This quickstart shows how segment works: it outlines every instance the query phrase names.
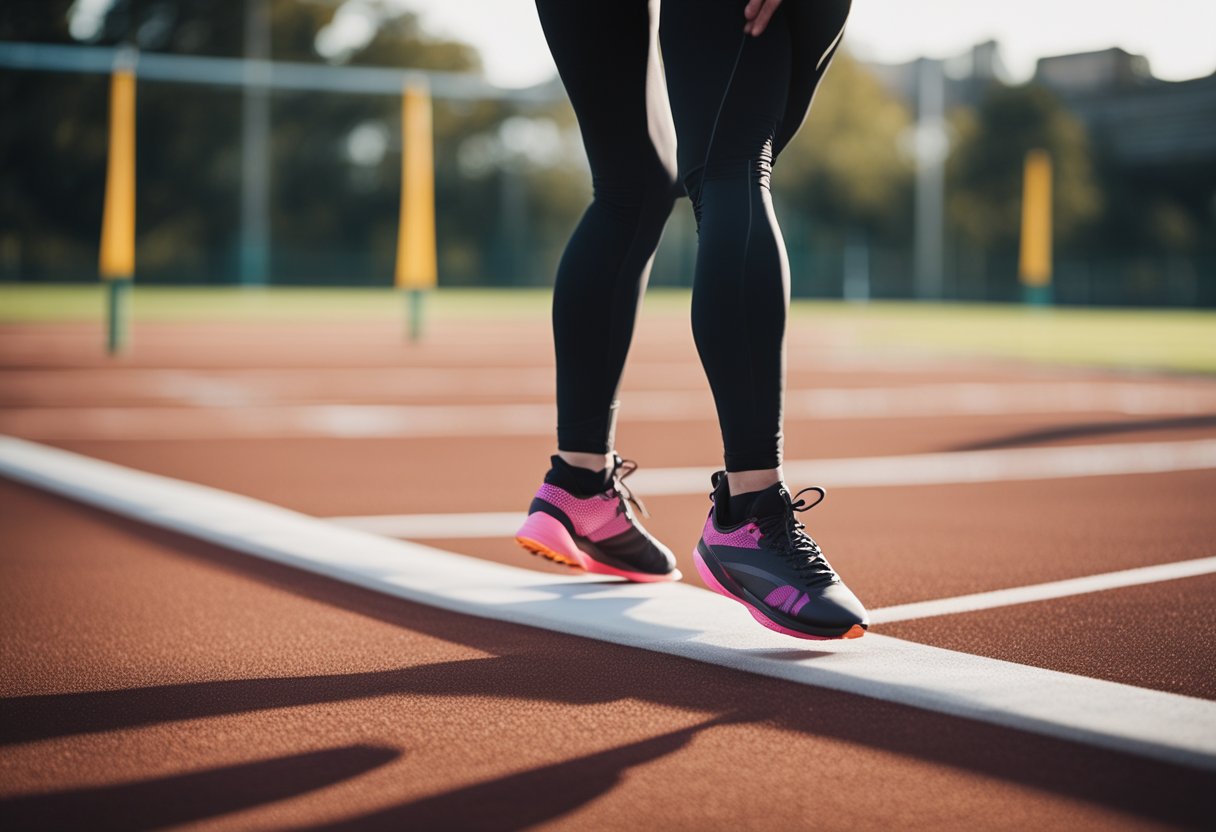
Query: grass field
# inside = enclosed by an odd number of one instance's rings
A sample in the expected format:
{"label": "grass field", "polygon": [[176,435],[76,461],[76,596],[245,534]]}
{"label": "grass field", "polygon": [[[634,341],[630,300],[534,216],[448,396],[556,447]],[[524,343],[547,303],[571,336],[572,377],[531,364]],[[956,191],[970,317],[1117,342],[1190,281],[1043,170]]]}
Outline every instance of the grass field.
{"label": "grass field", "polygon": [[[1037,308],[997,304],[878,302],[866,304],[795,300],[792,313],[794,325],[824,326],[847,343],[880,348],[905,347],[942,354],[986,356],[1068,364],[1216,374],[1216,310],[1176,310]],[[209,321],[404,320],[405,300],[397,291],[385,288],[271,288],[139,286],[133,294],[133,318],[138,322]],[[0,323],[36,323],[101,321],[105,309],[103,287],[98,284],[48,285],[0,284]],[[427,314],[441,320],[455,318],[548,319],[549,290],[543,289],[442,289],[425,298]],[[686,316],[689,304],[688,291],[657,289],[647,295],[646,309],[649,314]]]}

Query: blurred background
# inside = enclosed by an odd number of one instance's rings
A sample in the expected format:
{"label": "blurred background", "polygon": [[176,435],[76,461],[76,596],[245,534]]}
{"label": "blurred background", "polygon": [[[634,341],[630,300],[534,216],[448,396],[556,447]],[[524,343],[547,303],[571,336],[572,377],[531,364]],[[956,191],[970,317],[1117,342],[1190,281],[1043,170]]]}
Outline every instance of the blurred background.
{"label": "blurred background", "polygon": [[[0,15],[0,281],[69,282],[96,279],[106,165],[110,70],[121,46],[137,48],[137,281],[142,284],[393,285],[401,180],[401,69],[427,70],[434,99],[439,286],[532,286],[549,284],[562,247],[589,196],[588,176],[575,121],[547,53],[531,0],[5,0]],[[1029,149],[1046,149],[1053,162],[1054,300],[1061,305],[1216,306],[1216,12],[1208,1],[1129,8],[1097,2],[1021,3],[1015,16],[995,2],[924,2],[870,1],[857,4],[844,44],[805,128],[778,164],[774,194],[790,251],[795,297],[1008,301],[1019,299],[1018,255],[1024,159]],[[687,286],[691,280],[694,230],[687,202],[677,208],[656,263],[652,285]],[[274,84],[251,64],[213,59],[274,61]]]}

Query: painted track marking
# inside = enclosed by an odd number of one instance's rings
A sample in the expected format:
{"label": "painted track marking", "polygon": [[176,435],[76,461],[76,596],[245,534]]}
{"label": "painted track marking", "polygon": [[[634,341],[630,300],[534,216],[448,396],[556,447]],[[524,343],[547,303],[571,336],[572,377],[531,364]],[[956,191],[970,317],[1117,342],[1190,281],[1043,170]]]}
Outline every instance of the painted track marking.
{"label": "painted track marking", "polygon": [[[1216,439],[1190,441],[1105,444],[983,450],[786,462],[783,467],[788,482],[821,482],[829,488],[937,485],[1157,473],[1216,468]],[[708,494],[710,468],[640,469],[631,479],[630,486],[643,496]]]}
{"label": "painted track marking", "polygon": [[[921,486],[1174,472],[1216,468],[1216,440],[1200,440],[1185,442],[1133,443],[971,451],[894,456],[792,461],[784,463],[787,480],[824,483],[829,489],[866,487]],[[354,516],[328,518],[349,527],[400,538],[466,538],[511,536],[525,519],[521,512],[480,512],[475,515],[460,513]],[[707,495],[712,466],[639,470],[630,482],[643,497]]]}
{"label": "painted track marking", "polygon": [[927,601],[892,606],[871,611],[871,623],[881,624],[976,611],[1022,604],[1216,573],[1216,557],[1203,558],[1135,568],[1057,581]]}
{"label": "painted track marking", "polygon": [[417,602],[477,616],[522,624],[675,655],[740,670],[865,696],[1208,770],[1216,772],[1216,702],[1198,699],[969,655],[876,635],[854,642],[815,642],[806,659],[790,657],[802,644],[757,626],[739,604],[689,585],[608,583],[587,577],[556,577],[375,536],[238,495],[146,473],[13,438],[0,438],[0,474],[116,513],[239,551]]}
{"label": "painted track marking", "polygon": [[[0,429],[32,439],[174,439],[316,437],[345,438],[411,438],[449,436],[539,436],[551,434],[555,418],[553,402],[450,405],[275,401],[275,393],[266,394],[282,381],[270,380],[261,386],[233,382],[210,375],[162,372],[158,377],[160,395],[171,401],[188,401],[192,406],[140,406],[13,407],[0,410]],[[1170,388],[1147,384],[1070,382],[1046,384],[931,384],[881,388],[845,388],[787,391],[784,414],[790,419],[920,418],[1044,413],[1111,413],[1135,415],[1216,415],[1216,388]],[[626,417],[635,422],[662,423],[712,419],[713,406],[703,386],[693,391],[633,391],[626,396]],[[359,376],[351,376],[337,386],[338,394],[353,397],[359,393],[346,387]],[[442,384],[432,376],[414,376],[423,386]],[[374,388],[378,397],[396,390],[391,383]],[[495,382],[479,393],[506,395]]]}
{"label": "painted track marking", "polygon": [[434,539],[497,538],[513,536],[526,519],[526,513],[517,511],[504,512],[442,513],[400,515],[333,516],[326,519],[346,527],[384,536],[405,539]]}
{"label": "painted track marking", "polygon": [[[881,624],[997,608],[1216,573],[1216,556],[1097,574],[1075,578],[874,609],[870,611],[871,623]],[[500,538],[512,536],[522,523],[526,515],[519,512],[469,514],[433,514],[331,517],[329,521],[367,532],[401,539]]]}

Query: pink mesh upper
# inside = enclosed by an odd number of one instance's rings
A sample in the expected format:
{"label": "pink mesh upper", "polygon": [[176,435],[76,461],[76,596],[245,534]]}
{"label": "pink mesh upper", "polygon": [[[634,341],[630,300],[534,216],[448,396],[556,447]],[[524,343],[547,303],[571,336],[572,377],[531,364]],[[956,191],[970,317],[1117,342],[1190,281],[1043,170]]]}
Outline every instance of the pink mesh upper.
{"label": "pink mesh upper", "polygon": [[587,498],[579,498],[556,486],[544,482],[537,493],[537,497],[562,510],[572,522],[576,534],[596,542],[616,536],[628,530],[632,526],[629,517],[618,511],[619,498],[613,491]]}
{"label": "pink mesh upper", "polygon": [[713,525],[712,512],[706,522],[702,537],[707,545],[721,545],[747,549],[759,549],[758,538],[754,532],[755,524],[748,524],[728,533],[719,532]]}
{"label": "pink mesh upper", "polygon": [[625,532],[632,527],[631,519],[623,513],[617,513],[614,517],[601,527],[586,535],[591,540],[596,542],[610,538]]}

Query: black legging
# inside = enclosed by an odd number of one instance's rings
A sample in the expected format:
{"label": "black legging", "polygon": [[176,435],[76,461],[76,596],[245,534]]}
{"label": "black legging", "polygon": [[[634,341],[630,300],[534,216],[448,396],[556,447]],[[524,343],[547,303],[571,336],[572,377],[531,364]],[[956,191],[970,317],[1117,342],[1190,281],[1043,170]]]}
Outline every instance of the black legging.
{"label": "black legging", "polygon": [[785,323],[789,292],[788,263],[768,191],[772,161],[801,126],[817,85],[838,45],[851,0],[785,0],[761,37],[743,34],[745,0],[663,0],[658,15],[659,0],[537,0],[542,26],[575,111],[592,171],[594,198],[573,235],[558,268],[553,301],[553,323],[557,369],[558,447],[568,452],[607,453],[613,450],[616,396],[640,301],[664,224],[678,195],[688,193],[694,207],[699,237],[692,306],[693,336],[715,399],[728,471],[769,469],[780,465]]}

